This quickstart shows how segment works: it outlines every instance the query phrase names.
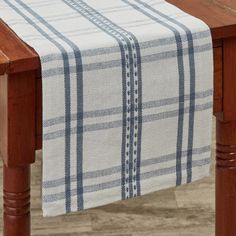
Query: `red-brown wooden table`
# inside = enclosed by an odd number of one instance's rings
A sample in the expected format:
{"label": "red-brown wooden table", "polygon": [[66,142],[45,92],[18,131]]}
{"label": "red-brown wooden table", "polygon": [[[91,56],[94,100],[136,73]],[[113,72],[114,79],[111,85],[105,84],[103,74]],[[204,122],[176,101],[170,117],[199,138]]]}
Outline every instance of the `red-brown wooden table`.
{"label": "red-brown wooden table", "polygon": [[[30,166],[35,160],[35,150],[42,148],[42,90],[40,72],[40,62],[37,53],[31,48],[20,40],[9,28],[3,21],[0,21],[0,135],[0,153],[4,163],[4,236],[30,236]],[[167,0],[171,3],[175,5],[206,22],[209,26],[212,32],[214,47],[214,62],[215,66],[214,87],[214,114],[217,119],[216,131],[217,135],[216,176],[216,236],[236,236],[236,0]]]}

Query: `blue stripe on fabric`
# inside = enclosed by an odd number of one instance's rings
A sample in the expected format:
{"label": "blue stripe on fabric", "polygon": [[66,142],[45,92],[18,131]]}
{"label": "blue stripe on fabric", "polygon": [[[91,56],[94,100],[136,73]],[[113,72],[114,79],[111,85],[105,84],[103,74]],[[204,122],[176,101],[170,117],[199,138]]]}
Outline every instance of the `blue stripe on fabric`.
{"label": "blue stripe on fabric", "polygon": [[[79,32],[80,37],[82,35],[89,35],[93,36],[95,34],[99,32],[100,31],[96,29],[98,28],[82,28],[75,32],[70,30],[66,31],[62,31],[68,36],[76,36]],[[153,22],[149,20],[138,20],[134,21],[129,21],[122,23],[120,23],[120,26],[123,27],[135,28],[153,25]],[[78,19],[78,16],[67,16],[63,15],[64,16],[63,18],[53,19],[49,17],[46,18],[48,21],[56,23],[62,22],[65,20],[70,20],[68,19],[74,20]],[[29,40],[33,40],[37,39],[40,40],[41,38],[40,36],[36,36],[31,34],[28,34],[23,37],[29,42]],[[9,22],[10,25],[13,26],[25,25],[25,24],[24,20],[19,19],[19,21],[18,22],[18,18],[16,22],[10,21]],[[182,15],[180,16],[173,16],[174,19],[179,19],[187,17],[183,15]],[[38,23],[38,21],[35,21],[35,23]]]}
{"label": "blue stripe on fabric", "polygon": [[[101,8],[98,10],[102,13],[106,13],[121,12],[129,11],[129,9],[127,7],[123,6],[115,6],[113,7]],[[30,5],[34,7],[54,6],[55,6],[55,3],[51,1],[50,3],[40,4],[36,4],[31,2]],[[63,20],[66,18],[63,18],[61,17],[65,15],[63,14],[59,14],[61,15],[56,15],[49,17],[46,18],[51,20],[49,21],[52,22],[53,20]],[[18,23],[18,21],[12,20],[11,19],[10,23]],[[69,15],[66,19],[71,19],[72,18],[73,20],[73,16]],[[162,3],[155,3],[152,5],[160,5],[164,3]],[[4,7],[1,7],[1,10],[4,10]],[[180,16],[175,16],[178,17],[182,17]],[[55,0],[57,1],[59,0]],[[76,17],[75,15],[74,17]],[[58,18],[56,18],[57,16]],[[57,19],[53,19],[55,18]],[[37,23],[36,21],[35,23]]]}
{"label": "blue stripe on fabric", "polygon": [[[124,33],[124,36],[126,39],[128,46],[129,51],[130,69],[130,86],[131,100],[130,104],[131,106],[130,110],[131,114],[130,139],[129,166],[129,197],[133,197],[133,181],[134,159],[133,157],[134,153],[133,149],[134,129],[134,109],[135,111],[134,102],[134,67],[138,68],[138,74],[137,74],[140,88],[139,90],[142,94],[141,87],[141,83],[142,78],[141,71],[141,54],[138,41],[136,37],[130,32],[127,31],[116,24],[97,11],[93,9],[94,12],[115,26],[115,27],[128,34],[127,37]],[[134,62],[133,54],[133,50],[135,50],[135,55],[136,55],[138,59],[138,63]],[[142,98],[139,93],[139,97],[140,105],[142,102]],[[133,46],[131,42],[132,38],[134,40],[134,44]],[[140,123],[138,128],[142,127],[142,124]],[[121,34],[123,32],[117,31]],[[84,4],[84,1],[80,1],[83,2]],[[87,4],[86,5],[89,7]]]}
{"label": "blue stripe on fabric", "polygon": [[[102,62],[98,62],[87,64],[83,64],[83,71],[106,70],[105,69],[111,70],[109,69],[113,68],[121,67],[121,65],[120,60],[111,60],[109,61]],[[151,54],[143,56],[142,57],[142,64],[147,63],[160,61],[160,59],[163,63],[165,59],[167,60],[171,58],[175,58],[177,57],[177,53],[176,49],[171,51],[167,51],[159,53]],[[62,66],[57,68],[52,68],[44,71],[44,78],[51,77],[51,78],[55,78],[55,76],[63,74],[63,70]],[[212,50],[212,43],[208,43],[203,45],[194,47],[195,53],[200,53],[210,51]],[[71,74],[75,73],[76,68],[75,66],[71,66]],[[183,55],[187,55],[188,53],[188,49],[183,48]]]}
{"label": "blue stripe on fabric", "polygon": [[[86,179],[96,179],[100,177],[108,176],[116,174],[120,172],[121,170],[121,166],[115,166],[109,168],[93,171],[85,172],[79,174],[82,175],[83,173],[83,178]],[[155,165],[162,163],[164,163],[175,160],[176,156],[176,153],[173,153],[165,155],[151,158],[145,160],[141,160],[141,166],[144,167]],[[58,179],[51,180],[45,181],[43,183],[43,188],[47,189],[48,188],[55,188],[65,184],[65,180],[64,178],[60,178]],[[193,155],[198,155],[210,152],[211,148],[210,144],[207,146],[200,147],[198,148],[194,148],[192,151]],[[185,150],[183,151],[182,152],[182,157],[186,157],[189,150]],[[75,175],[71,176],[71,182],[75,182],[77,178]]]}
{"label": "blue stripe on fabric", "polygon": [[[137,196],[140,196],[141,194],[140,174],[141,162],[141,157],[142,139],[142,123],[143,123],[142,119],[143,115],[142,113],[143,109],[142,93],[142,68],[139,65],[138,69],[138,111],[138,122],[137,147],[137,151],[136,170],[136,182],[137,192]],[[137,59],[137,64],[140,65],[142,65],[141,56],[141,52],[140,47],[138,43],[136,43]]]}
{"label": "blue stripe on fabric", "polygon": [[[131,45],[131,53],[130,57],[132,58],[132,62],[133,68],[132,66],[131,93],[131,132],[130,137],[131,135],[130,144],[131,145],[130,152],[130,161],[129,165],[130,171],[129,175],[130,189],[130,198],[138,195],[134,194],[133,190],[137,185],[136,180],[137,182],[137,176],[135,179],[133,178],[137,169],[136,164],[137,160],[134,156],[136,155],[134,149],[134,139],[135,139],[134,135],[136,135],[136,125],[134,124],[135,120],[134,110],[135,111],[136,110],[136,106],[139,101],[139,109],[138,111],[140,116],[142,114],[141,107],[140,107],[142,103],[142,72],[141,65],[142,67],[141,60],[141,53],[138,40],[137,39],[131,32],[127,32],[132,38],[134,42],[135,43]],[[135,97],[136,89],[134,88],[138,85],[135,83],[138,83],[139,88],[138,93],[138,101],[135,101]],[[137,136],[141,134],[140,129],[142,128],[142,124],[141,121],[138,128],[138,132]],[[137,81],[135,79],[137,76]],[[137,59],[137,64],[136,62]]]}
{"label": "blue stripe on fabric", "polygon": [[131,46],[130,42],[129,44],[129,57],[131,61],[130,64],[131,69],[130,74],[130,94],[131,92],[130,111],[131,116],[130,125],[130,141],[129,146],[130,144],[129,155],[129,198],[132,198],[133,196],[133,164],[133,152],[134,126],[134,70],[133,66],[134,64]]}
{"label": "blue stripe on fabric", "polygon": [[[83,119],[90,118],[102,117],[106,116],[110,116],[122,113],[123,109],[123,107],[114,107],[110,108],[97,110],[85,111],[83,115]],[[142,110],[166,106],[178,103],[178,101],[179,97],[170,97],[168,98],[167,98],[145,102],[142,103],[142,107],[138,109],[142,109]],[[46,120],[43,121],[43,127],[49,127],[60,124],[65,122],[65,116],[60,116],[58,117],[57,117]],[[195,99],[202,99],[206,98],[211,97],[213,93],[213,89],[211,89],[195,93]],[[71,119],[72,121],[76,120],[79,116],[79,114],[75,113],[71,115]],[[191,99],[191,95],[189,94],[185,94],[184,96],[184,100],[187,101]]]}
{"label": "blue stripe on fabric", "polygon": [[[184,71],[183,52],[183,48],[181,36],[178,30],[165,22],[161,21],[161,20],[145,11],[144,9],[126,0],[122,0],[122,1],[131,6],[138,11],[162,25],[172,31],[174,35],[176,40],[177,52],[178,70],[179,74],[179,105],[178,126],[177,136],[176,153],[176,167],[177,169],[181,168],[181,154],[183,138],[183,131],[184,119],[183,112],[181,115],[181,111],[184,107],[184,99],[182,99],[184,94],[184,84],[185,80]],[[182,180],[182,175],[181,171],[177,171],[176,181],[176,185],[177,185],[181,184]]]}
{"label": "blue stripe on fabric", "polygon": [[[142,50],[147,48],[149,49],[154,47],[158,47],[158,48],[162,47],[176,43],[175,39],[172,37],[166,37],[168,38],[163,38],[145,41],[144,42],[140,42],[139,45]],[[98,55],[109,54],[120,52],[119,48],[112,46],[114,47],[106,47],[100,48],[86,49],[82,51],[81,52],[82,56],[85,57],[90,57]],[[193,39],[197,40],[211,37],[209,31],[202,31],[200,32],[196,32],[192,33],[192,35]],[[57,54],[50,54],[41,57],[41,63],[47,63],[55,60],[59,60],[60,59]],[[187,41],[187,36],[182,35],[182,41],[183,43]],[[74,53],[70,52],[71,53],[68,53],[69,58],[74,57]],[[38,39],[43,39],[41,35],[36,38]],[[68,31],[64,33],[68,36]],[[77,32],[74,34],[76,35],[79,33]],[[53,38],[57,38],[59,37],[55,37],[51,36]]]}
{"label": "blue stripe on fabric", "polygon": [[[131,109],[129,109],[131,112],[130,127],[127,127],[130,134],[129,136],[130,140],[129,147],[130,148],[129,155],[129,179],[131,180],[132,179],[133,163],[133,133],[134,127],[133,120],[134,114],[133,116],[134,101],[133,92],[134,88],[133,65],[134,65],[133,58],[133,54],[132,52],[135,47],[132,50],[131,40],[133,39],[137,45],[139,43],[138,42],[134,35],[133,35],[129,32],[125,31],[125,30],[114,23],[87,4],[83,1],[76,1],[70,0],[72,1],[64,1],[70,5],[70,2],[72,8],[78,11],[82,14],[101,29],[110,35],[114,37],[113,35],[109,33],[109,29],[111,29],[117,33],[117,34],[122,36],[122,40],[126,40],[125,41],[128,47],[129,55],[129,65],[130,73],[126,73],[126,76],[130,78],[131,83],[128,86],[126,84],[124,85],[128,87],[126,89],[130,89],[131,97],[131,101],[129,100],[131,107]],[[92,16],[104,24],[108,23],[108,25],[105,29],[101,26],[87,17],[87,16],[77,8],[81,7],[81,2],[84,11],[89,14],[96,13]],[[125,180],[125,171],[128,171],[127,170],[124,153],[126,155],[125,149],[125,145],[126,145],[124,141],[122,141],[122,166],[125,167],[122,171],[122,184]],[[132,189],[133,189],[132,185],[132,181],[130,181],[129,194],[130,198],[131,197],[133,196]],[[122,136],[123,138],[127,138],[127,133],[123,133]],[[125,112],[127,112],[127,107],[123,107],[125,108]],[[122,192],[123,199],[125,194],[123,193]],[[123,128],[123,132],[127,130]],[[117,40],[117,37],[114,38]],[[139,54],[140,56],[140,51]],[[141,76],[140,74],[139,77]],[[125,102],[126,104],[126,99]],[[122,191],[123,192],[124,188]]]}
{"label": "blue stripe on fabric", "polygon": [[[127,116],[126,97],[127,90],[126,86],[127,82],[126,81],[126,76],[127,72],[126,67],[127,63],[126,62],[125,50],[123,46],[122,40],[117,36],[117,31],[113,28],[115,27],[108,27],[106,24],[104,28],[101,24],[98,24],[98,19],[96,22],[91,19],[91,15],[93,18],[94,16],[90,14],[91,13],[87,11],[82,8],[82,10],[81,11],[81,6],[76,3],[76,2],[68,0],[64,0],[65,3],[74,10],[82,15],[88,20],[95,25],[100,29],[109,35],[116,40],[119,46],[121,54],[122,75],[123,98],[123,115],[122,136],[122,146],[121,150],[122,160],[121,167],[122,165],[122,180],[121,178],[122,186],[122,199],[125,199],[125,171],[126,171],[125,166],[125,157],[126,153],[125,151],[126,143],[125,145],[126,135],[126,128],[127,130],[126,123]],[[112,33],[111,32],[112,29],[116,34]],[[101,22],[100,19],[99,22]]]}
{"label": "blue stripe on fabric", "polygon": [[[121,183],[121,179],[116,179],[118,180],[114,180],[107,182],[103,182],[103,183],[86,186],[84,186],[84,194],[93,192],[100,191],[117,187],[119,187]],[[156,177],[168,175],[172,174],[176,172],[176,165],[169,167],[161,169],[159,169],[147,172],[141,174],[141,179],[143,180],[147,180],[151,178]],[[59,200],[63,200],[65,197],[64,192],[61,192],[57,193],[48,195],[44,195],[43,198],[44,203],[54,202]],[[202,167],[206,165],[209,165],[210,161],[210,158],[204,158],[206,159],[195,160],[193,161],[192,166],[193,167]],[[187,169],[187,165],[181,163],[182,167],[182,171]],[[76,195],[76,191],[72,189],[71,192],[71,196],[75,196]]]}
{"label": "blue stripe on fabric", "polygon": [[[64,48],[57,42],[53,39],[29,18],[25,15],[12,4],[7,0],[3,0],[29,23],[39,32],[51,42],[61,51],[63,59],[64,68],[65,68],[64,72],[64,76],[65,96],[66,98],[70,97],[70,76],[69,63],[68,56]],[[70,145],[70,134],[69,136],[70,130],[70,100],[67,99],[65,105],[65,109],[66,117],[65,115],[66,123],[65,138],[65,156],[67,159],[69,155],[70,156]],[[66,190],[65,188],[66,194],[66,201],[67,205],[66,207],[68,210],[69,205],[67,201],[70,197],[70,189],[66,184]],[[65,170],[68,176],[70,176],[70,171],[66,169],[67,170]],[[69,177],[65,179],[66,183]]]}
{"label": "blue stripe on fabric", "polygon": [[[46,21],[38,14],[20,0],[15,1],[20,5],[32,15],[36,18],[52,32],[57,35],[73,49],[75,57],[76,67],[77,91],[77,113],[83,115],[83,75],[82,60],[80,50],[78,46],[62,34]],[[69,133],[65,135],[65,178],[67,181],[65,182],[66,200],[66,212],[71,212],[71,207],[70,184],[70,165],[71,161],[70,160],[71,156],[70,149],[71,149],[70,144],[71,143],[70,139],[71,115],[70,116],[69,122],[64,123],[66,127],[64,131]],[[76,143],[77,141],[76,148],[77,168],[77,172],[80,173],[82,172],[83,162],[83,132],[77,132]],[[78,195],[77,206],[78,210],[83,209],[83,180],[82,176],[77,179],[77,187]],[[65,95],[65,112],[66,116],[71,113],[70,80],[66,79],[68,94]],[[77,126],[79,130],[83,125],[83,119],[79,118],[81,119],[77,119]],[[69,68],[65,68],[65,70],[69,70]]]}
{"label": "blue stripe on fabric", "polygon": [[[142,116],[142,121],[143,123],[148,122],[170,118],[172,118],[178,116],[179,114],[183,116],[184,114],[188,113],[190,108],[186,106],[186,108],[180,110],[173,110],[165,112],[158,113]],[[100,130],[102,130],[114,128],[121,127],[123,123],[123,120],[118,120],[114,121],[101,123],[97,123],[88,125],[84,125],[83,130],[84,134],[86,132],[90,132]],[[62,137],[66,134],[64,130],[59,130],[57,131],[44,134],[44,139],[47,140],[51,140]],[[212,101],[199,105],[195,105],[195,112],[197,111],[201,111],[211,109],[213,104]],[[71,134],[75,134],[77,131],[76,127],[71,129]]]}
{"label": "blue stripe on fabric", "polygon": [[[191,165],[192,161],[192,155],[191,151],[193,146],[193,142],[194,122],[194,115],[195,95],[195,78],[196,80],[195,65],[194,50],[193,39],[192,34],[189,28],[188,28],[183,24],[175,19],[174,19],[167,15],[155,9],[149,5],[140,0],[134,0],[137,2],[141,4],[153,12],[160,15],[161,16],[171,22],[175,24],[184,30],[187,36],[188,42],[189,58],[190,78],[190,93],[192,97],[192,99],[190,99],[190,105],[189,118],[188,139],[188,148],[189,152],[187,158],[187,164],[188,166],[187,171],[188,169],[187,176],[187,183],[190,183],[192,179]],[[181,182],[176,184],[178,185],[182,183]]]}

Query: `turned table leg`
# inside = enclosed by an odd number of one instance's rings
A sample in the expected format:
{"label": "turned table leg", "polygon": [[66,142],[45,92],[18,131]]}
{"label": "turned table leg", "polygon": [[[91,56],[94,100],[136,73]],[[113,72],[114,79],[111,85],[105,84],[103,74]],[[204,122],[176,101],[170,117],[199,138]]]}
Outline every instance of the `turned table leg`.
{"label": "turned table leg", "polygon": [[217,121],[217,141],[216,164],[216,236],[236,236],[236,121],[229,122],[225,122]]}
{"label": "turned table leg", "polygon": [[3,160],[4,165],[3,169],[4,175],[3,187],[4,197],[4,216],[3,231],[5,236],[30,236],[30,164],[35,162],[35,134],[36,120],[35,115],[36,111],[36,107],[35,103],[36,99],[35,91],[36,73],[35,71],[27,71],[24,72],[7,75],[0,77],[0,155]]}
{"label": "turned table leg", "polygon": [[4,236],[30,236],[30,165],[20,167],[16,168],[9,168],[5,166],[3,170],[4,172],[4,179],[3,183],[4,187]]}
{"label": "turned table leg", "polygon": [[236,65],[236,37],[223,39],[223,71],[222,94],[223,94],[222,101],[222,114],[216,114],[217,119],[216,136],[217,147],[216,154],[216,236],[236,236]]}

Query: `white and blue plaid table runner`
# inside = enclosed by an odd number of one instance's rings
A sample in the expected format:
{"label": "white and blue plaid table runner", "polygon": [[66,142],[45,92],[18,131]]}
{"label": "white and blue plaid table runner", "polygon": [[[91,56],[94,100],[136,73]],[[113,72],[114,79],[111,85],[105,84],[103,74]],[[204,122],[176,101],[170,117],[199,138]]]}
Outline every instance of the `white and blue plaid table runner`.
{"label": "white and blue plaid table runner", "polygon": [[191,182],[209,174],[211,135],[213,71],[212,44],[209,28],[201,21],[162,0],[6,0],[0,0],[1,18],[27,43],[39,53],[42,65],[43,99],[43,215],[50,216],[72,212],[142,195],[154,191]]}

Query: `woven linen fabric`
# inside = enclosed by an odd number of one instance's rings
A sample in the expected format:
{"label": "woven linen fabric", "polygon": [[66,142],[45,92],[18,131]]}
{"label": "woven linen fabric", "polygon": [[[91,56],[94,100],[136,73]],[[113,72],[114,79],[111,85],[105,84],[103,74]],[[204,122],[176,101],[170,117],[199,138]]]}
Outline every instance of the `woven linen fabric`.
{"label": "woven linen fabric", "polygon": [[154,191],[191,182],[208,175],[211,147],[213,63],[211,34],[207,25],[163,0],[11,0],[0,0],[1,17],[23,40],[37,51],[40,57],[42,66],[43,96],[43,216],[52,216],[72,212],[142,195]]}

